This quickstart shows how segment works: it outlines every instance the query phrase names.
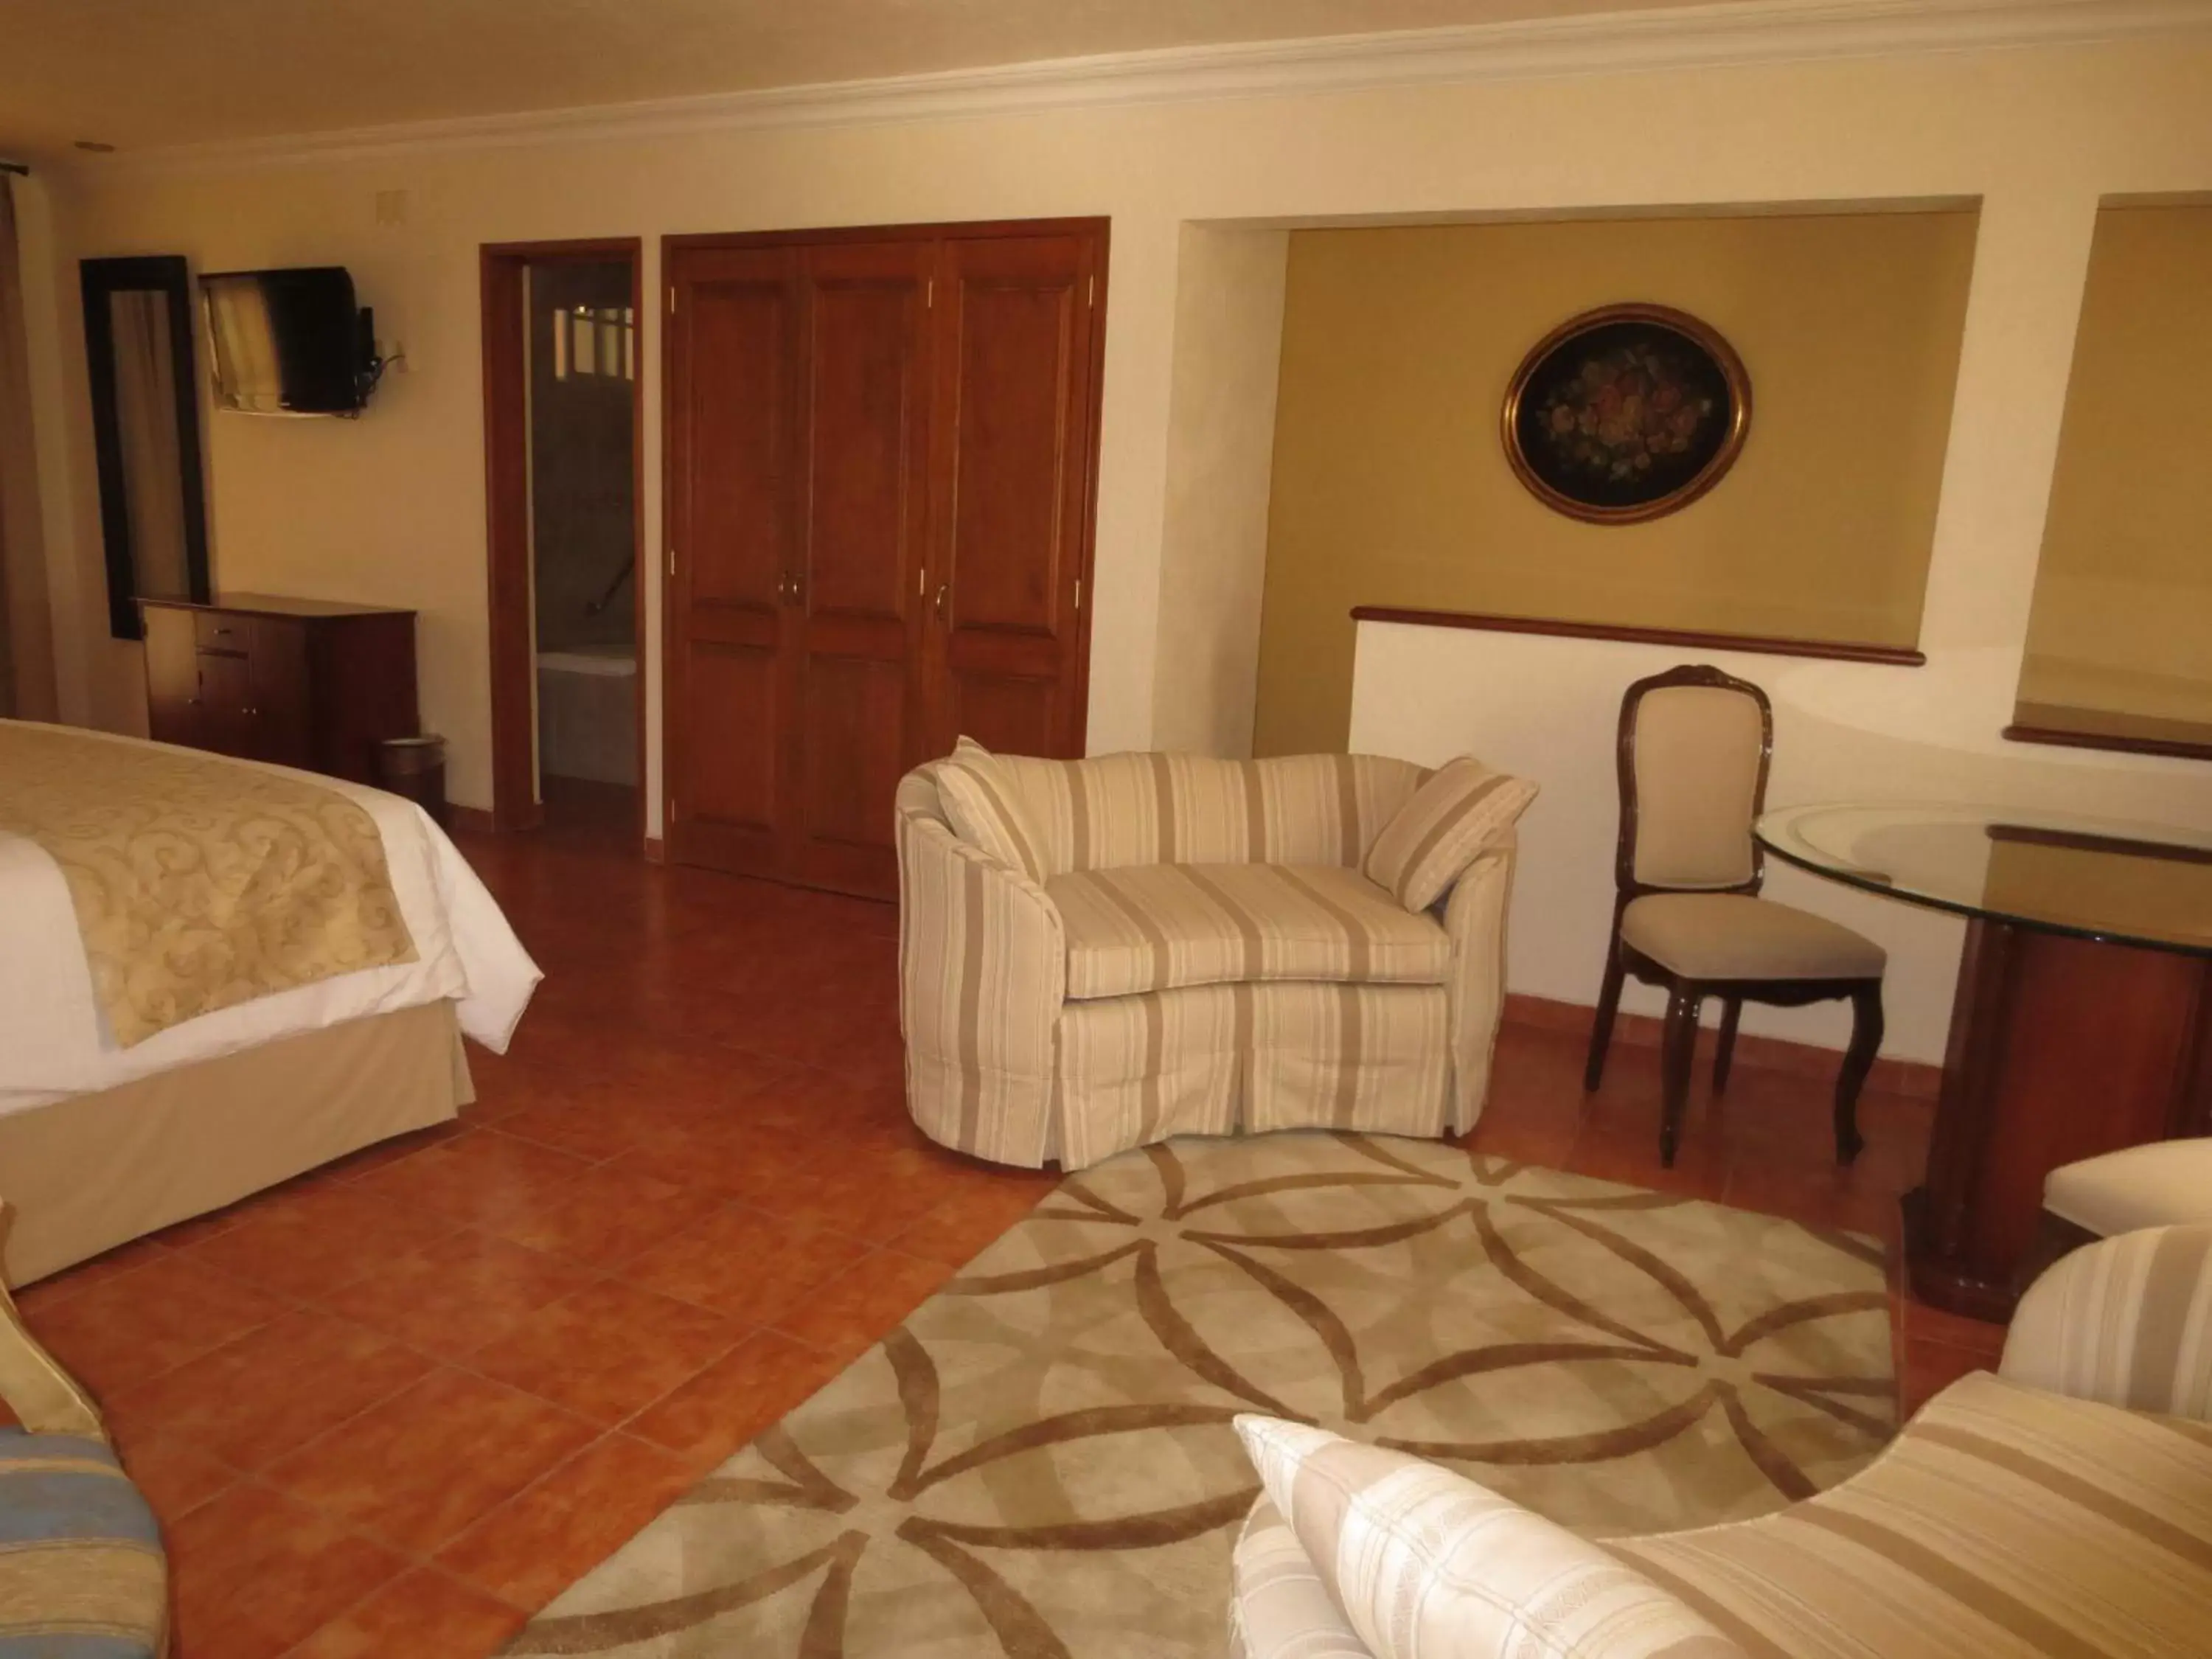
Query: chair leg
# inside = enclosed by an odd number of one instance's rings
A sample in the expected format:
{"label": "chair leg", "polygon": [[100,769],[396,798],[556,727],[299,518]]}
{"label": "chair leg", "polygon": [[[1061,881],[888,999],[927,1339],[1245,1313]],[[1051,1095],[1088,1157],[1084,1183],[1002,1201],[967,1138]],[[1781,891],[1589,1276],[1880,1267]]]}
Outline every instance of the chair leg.
{"label": "chair leg", "polygon": [[1660,1139],[1662,1166],[1671,1168],[1674,1162],[1681,1126],[1686,1107],[1703,995],[1692,988],[1678,985],[1671,990],[1662,1036],[1662,1115]]}
{"label": "chair leg", "polygon": [[1742,999],[1731,997],[1723,1001],[1713,1068],[1713,1090],[1717,1097],[1724,1093],[1729,1078],[1742,1002]]}
{"label": "chair leg", "polygon": [[1885,1024],[1880,981],[1872,981],[1857,987],[1850,994],[1854,1012],[1853,1032],[1842,1063],[1837,1085],[1834,1110],[1834,1129],[1838,1164],[1850,1164],[1864,1145],[1856,1123],[1857,1099],[1882,1042]]}
{"label": "chair leg", "polygon": [[1594,1018],[1590,1045],[1586,1062],[1584,1085],[1586,1092],[1595,1092],[1601,1085],[1625,975],[1621,946],[1617,927],[1611,939]]}

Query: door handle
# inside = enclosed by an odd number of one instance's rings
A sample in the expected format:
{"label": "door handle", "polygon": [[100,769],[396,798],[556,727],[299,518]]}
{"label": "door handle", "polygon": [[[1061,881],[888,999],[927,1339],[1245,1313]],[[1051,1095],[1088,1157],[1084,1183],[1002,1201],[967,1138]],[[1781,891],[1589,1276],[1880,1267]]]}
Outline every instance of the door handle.
{"label": "door handle", "polygon": [[947,620],[950,592],[950,583],[941,583],[938,588],[933,601],[933,609],[939,623],[943,623]]}

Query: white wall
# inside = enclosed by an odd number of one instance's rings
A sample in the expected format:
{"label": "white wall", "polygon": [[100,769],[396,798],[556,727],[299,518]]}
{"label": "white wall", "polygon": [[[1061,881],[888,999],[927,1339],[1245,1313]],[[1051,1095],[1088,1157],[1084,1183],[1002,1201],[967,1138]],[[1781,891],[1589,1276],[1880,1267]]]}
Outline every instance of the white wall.
{"label": "white wall", "polygon": [[[1434,763],[1463,752],[1540,782],[1543,791],[1521,823],[1521,854],[1509,924],[1509,989],[1589,1006],[1595,1000],[1613,903],[1617,807],[1615,738],[1621,693],[1632,680],[1686,661],[1711,662],[1763,686],[1774,703],[1775,739],[1769,806],[1828,800],[1987,802],[2202,826],[2212,824],[2212,769],[2197,763],[2005,744],[1994,737],[1992,693],[2009,709],[2009,656],[1993,648],[1931,649],[1929,665],[1916,669],[1587,640],[1365,623],[1360,624],[1351,746]],[[1886,1054],[1936,1064],[1942,1061],[1965,925],[1960,919],[1830,883],[1769,858],[1766,895],[1851,926],[1887,949]],[[1743,1029],[1841,1048],[1850,1029],[1844,1004],[1792,1010],[1746,1008]],[[1631,984],[1622,1006],[1647,1013],[1663,1011],[1662,994]]]}
{"label": "white wall", "polygon": [[1160,564],[1160,608],[1154,684],[1153,747],[1241,758],[1252,750],[1289,233],[1188,224],[1181,237]]}
{"label": "white wall", "polygon": [[[210,426],[216,556],[221,581],[413,605],[422,611],[424,717],[452,738],[454,799],[483,805],[489,779],[477,250],[486,241],[643,234],[653,293],[661,234],[780,227],[1100,213],[1112,216],[1089,744],[1100,750],[1153,741],[1164,617],[1179,600],[1162,582],[1179,265],[1186,223],[1942,197],[1982,198],[1981,245],[1929,605],[1944,653],[1985,653],[1984,672],[1919,681],[1966,699],[1955,706],[1914,691],[1899,723],[1987,733],[2011,690],[2092,218],[2100,193],[2212,187],[2212,49],[2201,40],[1951,53],[1054,110],[871,125],[578,129],[460,142],[433,133],[330,155],[261,155],[174,171],[122,159],[70,173],[63,255],[182,252],[198,267],[345,262],[413,365],[358,425],[214,418]],[[86,708],[113,711],[136,695],[129,655],[88,649]],[[659,548],[658,340],[647,341],[647,546]],[[81,487],[74,548],[84,627],[98,625],[98,538]],[[374,194],[406,191],[407,222],[377,226]],[[648,718],[658,750],[658,653],[648,656]],[[658,610],[659,560],[652,560],[645,597]]]}

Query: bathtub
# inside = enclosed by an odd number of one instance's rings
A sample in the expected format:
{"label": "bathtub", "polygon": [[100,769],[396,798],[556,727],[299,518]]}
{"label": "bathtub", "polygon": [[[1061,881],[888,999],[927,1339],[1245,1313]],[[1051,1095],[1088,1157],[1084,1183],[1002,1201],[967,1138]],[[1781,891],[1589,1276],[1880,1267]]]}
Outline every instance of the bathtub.
{"label": "bathtub", "polygon": [[638,667],[634,644],[622,642],[542,648],[537,653],[539,769],[543,774],[634,786],[639,781],[636,723]]}

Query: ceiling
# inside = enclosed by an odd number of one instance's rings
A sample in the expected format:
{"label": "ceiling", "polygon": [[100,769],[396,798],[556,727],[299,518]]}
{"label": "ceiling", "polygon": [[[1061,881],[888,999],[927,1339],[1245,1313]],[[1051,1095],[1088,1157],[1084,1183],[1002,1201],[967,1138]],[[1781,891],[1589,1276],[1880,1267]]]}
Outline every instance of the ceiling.
{"label": "ceiling", "polygon": [[346,129],[434,118],[519,112],[1156,48],[1472,24],[1576,13],[1658,9],[1675,0],[0,0],[0,153],[49,154],[85,138],[125,149]]}

